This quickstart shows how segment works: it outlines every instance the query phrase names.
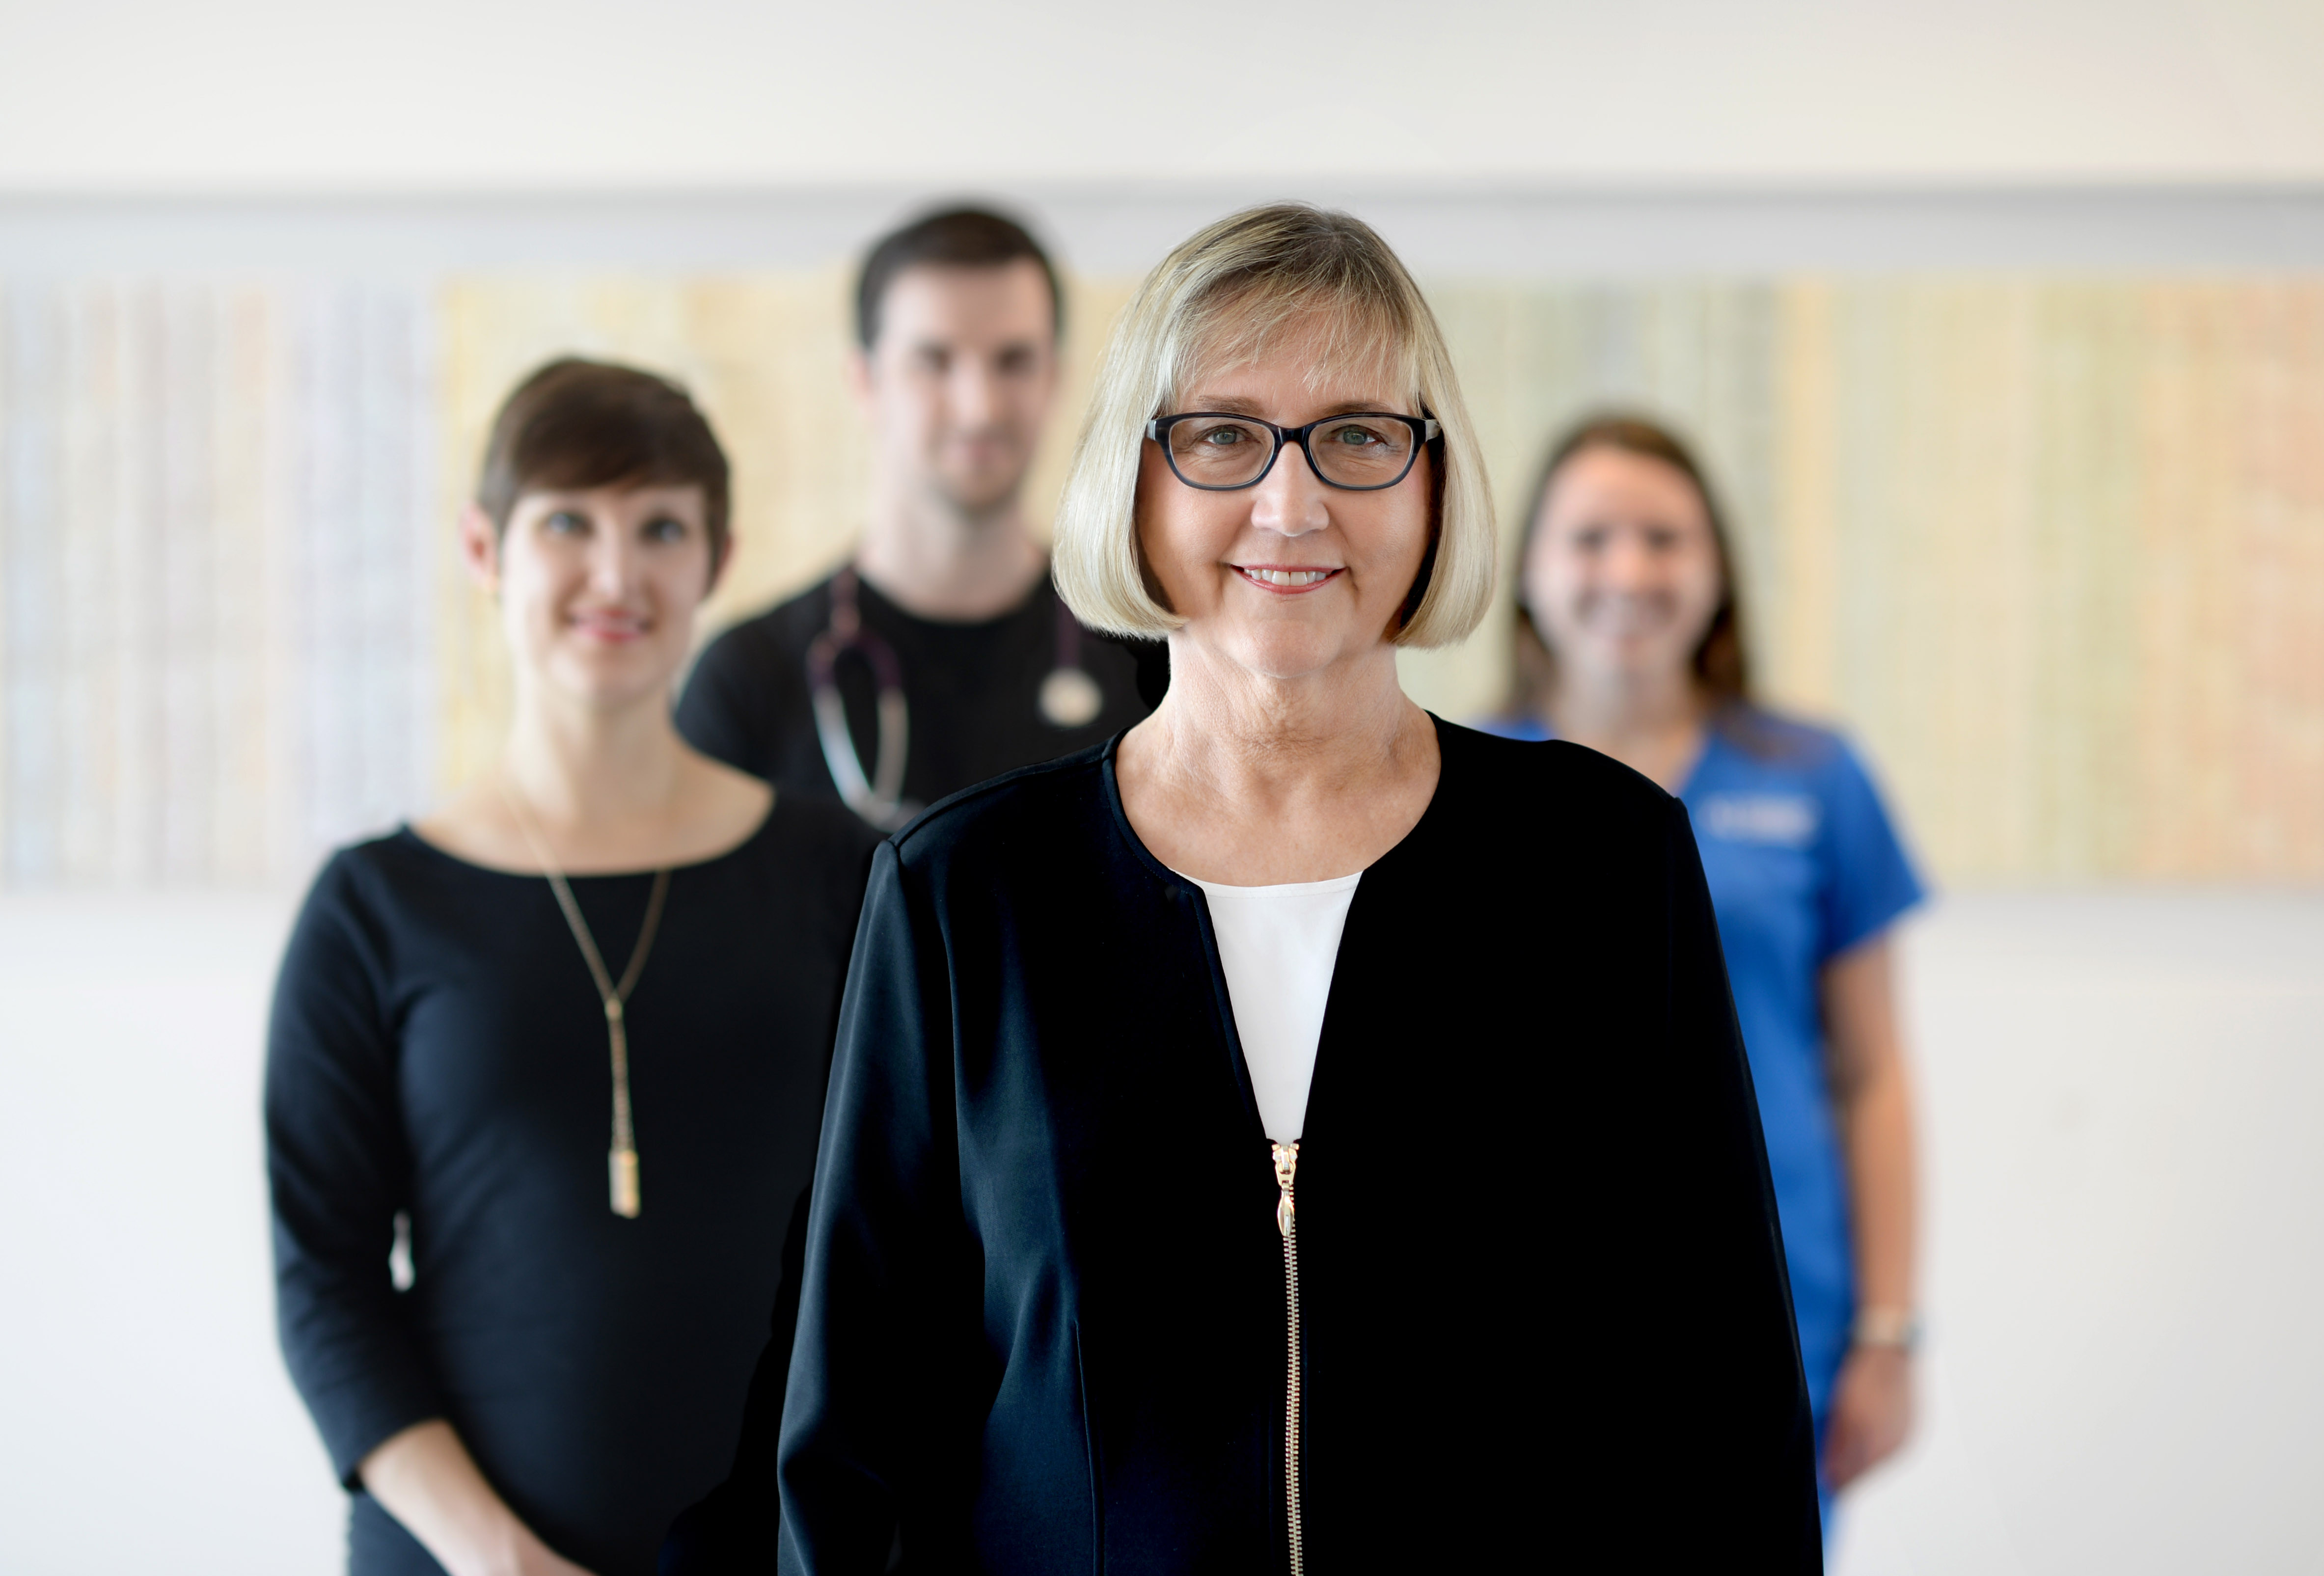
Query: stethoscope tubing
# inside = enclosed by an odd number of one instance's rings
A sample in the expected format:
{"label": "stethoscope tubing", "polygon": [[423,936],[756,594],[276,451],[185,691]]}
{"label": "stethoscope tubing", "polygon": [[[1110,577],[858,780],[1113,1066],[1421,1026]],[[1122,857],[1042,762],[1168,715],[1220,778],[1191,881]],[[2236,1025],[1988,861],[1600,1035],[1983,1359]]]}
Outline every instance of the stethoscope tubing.
{"label": "stethoscope tubing", "polygon": [[[831,582],[831,610],[826,627],[809,643],[806,664],[817,739],[835,788],[844,802],[866,822],[884,831],[898,831],[922,808],[901,796],[911,728],[902,665],[892,646],[862,622],[857,573],[849,566],[842,567]],[[1039,705],[1047,720],[1060,727],[1081,726],[1094,719],[1102,707],[1102,693],[1079,663],[1082,630],[1062,601],[1057,604],[1056,659],[1040,692]],[[835,677],[838,657],[852,650],[871,668],[876,686],[877,750],[873,770],[867,772],[854,743]]]}

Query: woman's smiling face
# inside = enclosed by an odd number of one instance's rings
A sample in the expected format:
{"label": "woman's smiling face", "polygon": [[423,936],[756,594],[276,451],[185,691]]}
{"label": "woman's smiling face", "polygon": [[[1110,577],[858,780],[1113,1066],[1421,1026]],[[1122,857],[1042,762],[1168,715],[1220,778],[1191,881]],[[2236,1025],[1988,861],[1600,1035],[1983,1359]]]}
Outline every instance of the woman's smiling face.
{"label": "woman's smiling face", "polygon": [[617,705],[667,691],[688,653],[695,612],[715,579],[703,489],[691,484],[532,492],[521,496],[497,544],[477,544],[500,599],[504,632],[518,667],[529,678],[590,705]]}
{"label": "woman's smiling face", "polygon": [[1582,448],[1563,464],[1548,489],[1522,573],[1525,600],[1542,635],[1561,663],[1591,682],[1620,683],[1685,673],[1717,611],[1724,586],[1718,547],[1703,497],[1683,473],[1662,460],[1606,445]]}
{"label": "woman's smiling face", "polygon": [[[1177,479],[1160,444],[1148,441],[1142,455],[1136,512],[1139,546],[1166,605],[1187,621],[1176,637],[1256,676],[1284,681],[1306,677],[1387,647],[1424,560],[1432,531],[1433,457],[1425,448],[1400,484],[1377,491],[1349,491],[1323,484],[1297,447],[1287,444],[1259,484],[1236,491],[1202,491]],[[1287,429],[1355,410],[1420,415],[1409,392],[1395,387],[1385,367],[1318,365],[1324,334],[1294,327],[1273,337],[1259,359],[1228,366],[1198,366],[1171,410],[1247,414]]]}

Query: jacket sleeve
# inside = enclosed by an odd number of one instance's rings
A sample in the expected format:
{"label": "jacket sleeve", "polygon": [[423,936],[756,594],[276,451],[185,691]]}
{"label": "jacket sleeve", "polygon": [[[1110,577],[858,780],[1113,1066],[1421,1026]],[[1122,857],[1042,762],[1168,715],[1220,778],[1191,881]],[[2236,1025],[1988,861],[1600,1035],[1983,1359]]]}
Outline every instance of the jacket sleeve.
{"label": "jacket sleeve", "polygon": [[792,1350],[779,1456],[787,1563],[816,1574],[884,1571],[899,1534],[909,1569],[948,1569],[947,1551],[930,1543],[961,1526],[991,1381],[982,1337],[982,1261],[965,1221],[954,1111],[953,1033],[946,949],[931,904],[889,843],[876,853],[843,1003],[808,1219],[798,1333]]}
{"label": "jacket sleeve", "polygon": [[1672,1567],[1727,1568],[1742,1559],[1757,1570],[1813,1572],[1822,1569],[1813,1428],[1798,1346],[1781,1234],[1752,1081],[1727,978],[1715,916],[1684,806],[1671,800],[1665,844],[1668,1079],[1663,1108],[1663,1173],[1675,1186],[1665,1208],[1676,1239],[1661,1245],[1663,1285],[1645,1308],[1649,1348],[1667,1354],[1666,1415],[1655,1432],[1672,1474],[1674,1516],[1646,1539],[1668,1543]]}
{"label": "jacket sleeve", "polygon": [[381,947],[363,915],[348,859],[343,854],[321,874],[294,928],[279,978],[270,1022],[263,1099],[280,1340],[290,1375],[313,1416],[341,1481],[356,1488],[359,1462],[375,1446],[407,1426],[444,1413],[434,1375],[408,1327],[388,1264],[397,1212],[408,1205],[409,1158],[398,1086],[396,1048],[383,1009]]}

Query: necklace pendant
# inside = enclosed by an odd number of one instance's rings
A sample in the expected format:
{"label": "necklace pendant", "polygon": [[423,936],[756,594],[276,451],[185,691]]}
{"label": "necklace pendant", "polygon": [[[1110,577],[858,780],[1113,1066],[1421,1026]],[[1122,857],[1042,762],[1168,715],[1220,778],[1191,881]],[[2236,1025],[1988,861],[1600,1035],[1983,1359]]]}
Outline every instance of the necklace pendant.
{"label": "necklace pendant", "polygon": [[624,1219],[637,1219],[641,1212],[639,1160],[638,1154],[634,1147],[620,1146],[608,1152],[612,1211]]}

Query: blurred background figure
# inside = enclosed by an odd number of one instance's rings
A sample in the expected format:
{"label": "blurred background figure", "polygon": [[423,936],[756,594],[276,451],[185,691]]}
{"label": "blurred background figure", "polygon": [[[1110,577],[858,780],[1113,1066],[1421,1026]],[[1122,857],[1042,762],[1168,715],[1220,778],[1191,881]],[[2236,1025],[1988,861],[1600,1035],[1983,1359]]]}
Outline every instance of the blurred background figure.
{"label": "blurred background figure", "polygon": [[515,679],[513,726],[488,776],[418,822],[337,853],[317,880],[284,957],[269,1042],[265,1101],[281,1341],[290,1369],[353,1502],[346,1548],[355,1574],[649,1572],[671,1517],[724,1474],[778,1291],[782,1230],[810,1178],[837,999],[874,834],[830,799],[782,792],[693,751],[671,726],[669,690],[692,641],[694,613],[729,555],[727,460],[682,390],[629,368],[568,360],[544,368],[512,393],[496,425],[460,539],[470,570],[496,600]]}
{"label": "blurred background figure", "polygon": [[1769,712],[1752,698],[1729,536],[1711,488],[1689,449],[1668,429],[1633,416],[1585,420],[1555,444],[1530,501],[1521,538],[1514,700],[1495,730],[1519,738],[1566,738],[1621,760],[1683,799],[1695,825],[1756,1088],[1785,1245],[1803,1357],[1819,1429],[1827,1497],[1898,1449],[1911,1429],[1915,1338],[1914,1106],[1897,1027],[1890,926],[1923,892],[1865,768],[1840,734]]}
{"label": "blurred background figure", "polygon": [[851,385],[874,437],[867,528],[851,560],[826,580],[718,638],[702,656],[680,705],[680,728],[704,751],[795,792],[836,793],[871,824],[892,831],[924,806],[984,779],[1096,742],[1144,715],[1136,660],[1124,646],[1084,632],[1051,587],[1047,557],[1025,521],[1024,485],[1056,396],[1065,300],[1051,260],[1022,226],[994,213],[960,207],[921,217],[875,244],[858,275]]}

